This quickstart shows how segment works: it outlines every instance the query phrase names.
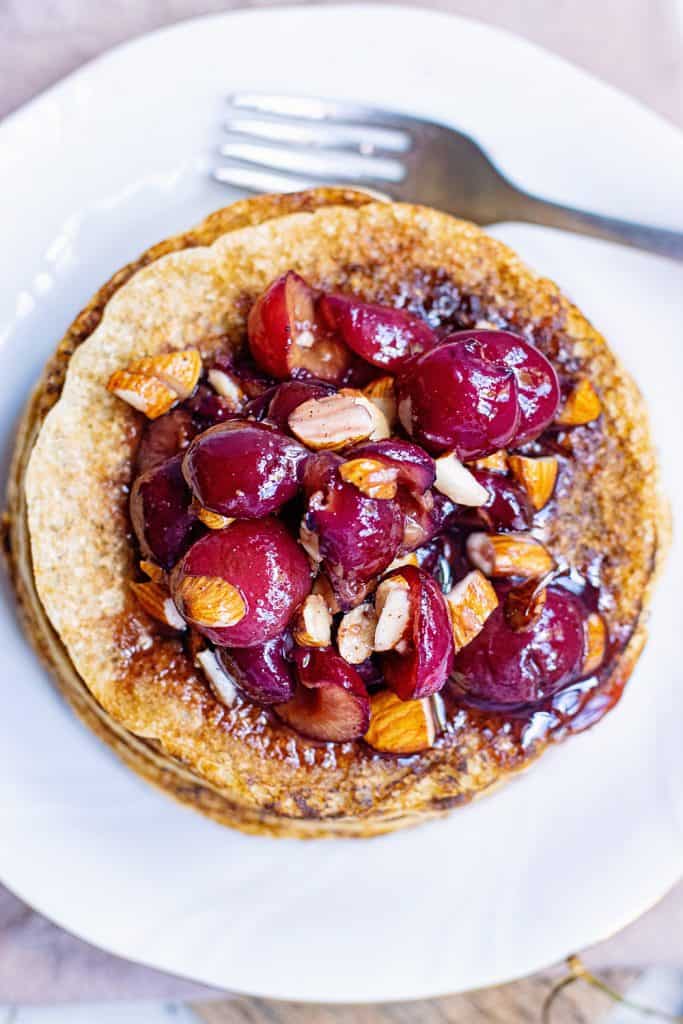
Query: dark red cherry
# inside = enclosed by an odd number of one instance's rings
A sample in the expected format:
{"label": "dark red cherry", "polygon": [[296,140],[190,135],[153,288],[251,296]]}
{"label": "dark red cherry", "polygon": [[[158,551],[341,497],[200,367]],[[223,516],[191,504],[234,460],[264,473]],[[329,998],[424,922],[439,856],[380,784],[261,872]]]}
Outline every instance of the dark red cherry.
{"label": "dark red cherry", "polygon": [[344,456],[348,459],[369,458],[380,461],[397,470],[397,480],[398,484],[417,494],[422,494],[433,485],[436,473],[434,460],[421,448],[414,443],[397,438],[393,438],[374,442],[362,442],[347,451]]}
{"label": "dark red cherry", "polygon": [[216,424],[229,420],[241,418],[240,412],[236,412],[231,403],[216,393],[209,385],[201,383],[190,398],[185,401],[183,406],[191,415],[197,430],[202,431]]}
{"label": "dark red cherry", "polygon": [[[249,647],[262,644],[283,632],[296,609],[310,592],[311,579],[309,563],[302,549],[279,521],[271,517],[256,521],[238,520],[222,530],[212,532],[194,544],[174,569],[170,582],[172,595],[180,611],[191,625],[217,645],[236,647]],[[193,606],[187,606],[188,586],[185,582],[188,577],[203,577],[225,581],[238,591],[243,603],[243,616],[229,626],[208,625],[205,617],[200,621],[190,614]]]}
{"label": "dark red cherry", "polygon": [[334,388],[329,384],[320,381],[308,380],[293,380],[283,382],[276,387],[272,394],[265,414],[268,420],[274,423],[283,431],[288,431],[288,417],[298,406],[311,399],[326,397],[334,393]]}
{"label": "dark red cherry", "polygon": [[347,346],[372,365],[394,372],[410,358],[428,351],[437,344],[437,338],[429,325],[417,317],[402,310],[376,304],[365,303],[352,296],[337,294],[328,294],[321,297],[319,305],[322,316],[331,330],[337,331]]}
{"label": "dark red cherry", "polygon": [[380,662],[386,683],[403,700],[419,699],[438,692],[444,685],[451,671],[453,662],[453,642],[450,616],[442,593],[435,579],[421,569],[411,566],[403,566],[389,575],[400,575],[408,582],[410,593],[411,617],[406,651],[402,654],[396,650],[380,655]]}
{"label": "dark red cherry", "polygon": [[294,694],[295,684],[291,663],[285,655],[292,646],[286,635],[276,637],[261,645],[244,648],[217,648],[217,655],[219,660],[233,677],[241,690],[252,700],[265,705],[289,701]]}
{"label": "dark red cherry", "polygon": [[449,342],[411,361],[397,381],[398,413],[403,426],[412,438],[431,452],[454,450],[459,459],[466,461],[481,457],[509,444],[517,432],[520,415],[516,377],[513,371],[499,361],[488,359],[477,342]]}
{"label": "dark red cherry", "polygon": [[182,475],[182,455],[178,455],[154,467],[137,477],[131,490],[130,501],[130,515],[143,557],[156,562],[165,569],[170,569],[180,557],[205,531],[201,524],[190,510],[191,494]]}
{"label": "dark red cherry", "polygon": [[352,666],[331,648],[315,649],[295,648],[294,655],[300,685],[291,701],[276,706],[276,712],[283,721],[302,735],[316,740],[330,742],[346,742],[361,738],[367,732],[370,715],[370,701],[362,679]]}
{"label": "dark red cherry", "polygon": [[517,384],[520,419],[513,441],[513,446],[519,446],[539,436],[542,432],[556,417],[560,402],[560,386],[555,369],[546,357],[533,345],[513,332],[485,329],[471,331],[461,331],[449,336],[448,341],[463,341],[468,345],[476,347],[480,356],[487,361],[504,365],[514,372]]}
{"label": "dark red cherry", "polygon": [[403,534],[400,549],[401,554],[414,551],[428,543],[453,521],[454,516],[460,508],[438,491],[430,489],[421,495],[399,490],[396,498],[401,508],[403,524]]}
{"label": "dark red cherry", "polygon": [[269,375],[278,379],[285,379],[300,372],[337,384],[341,382],[351,362],[351,353],[341,341],[329,337],[316,321],[315,292],[297,273],[289,271],[270,285],[268,289],[258,298],[251,310],[248,321],[248,334],[251,353],[258,364]]}
{"label": "dark red cherry", "polygon": [[489,496],[485,504],[476,508],[457,506],[457,510],[449,519],[450,523],[479,529],[483,528],[491,532],[508,531],[524,531],[529,529],[532,523],[534,511],[525,489],[515,481],[498,472],[474,470],[474,476],[485,487]]}
{"label": "dark red cherry", "polygon": [[221,515],[250,519],[260,518],[276,510],[294,497],[298,489],[299,470],[308,453],[300,443],[267,424],[236,420],[217,425],[197,436],[189,446],[183,460],[183,473],[194,495],[202,506]]}
{"label": "dark red cherry", "polygon": [[501,602],[489,618],[480,634],[458,653],[455,660],[455,678],[466,693],[480,701],[498,705],[516,705],[536,703],[579,677],[584,649],[583,609],[579,600],[563,588],[549,586],[547,590],[545,604],[538,620],[527,629],[516,631],[508,625],[504,612],[504,598],[510,587],[498,587]]}
{"label": "dark red cherry", "polygon": [[137,472],[141,473],[160,464],[186,448],[197,432],[197,429],[190,413],[186,408],[176,408],[154,420],[148,420],[145,424],[136,459]]}
{"label": "dark red cherry", "polygon": [[338,479],[337,469],[344,461],[342,457],[334,452],[322,451],[309,455],[301,471],[301,483],[307,497],[311,497],[316,491],[323,491]]}

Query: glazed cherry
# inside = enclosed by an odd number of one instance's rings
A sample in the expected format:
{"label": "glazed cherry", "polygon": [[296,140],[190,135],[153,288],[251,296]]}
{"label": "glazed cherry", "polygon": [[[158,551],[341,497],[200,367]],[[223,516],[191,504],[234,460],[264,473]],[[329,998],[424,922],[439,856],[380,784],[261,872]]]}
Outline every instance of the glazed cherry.
{"label": "glazed cherry", "polygon": [[442,493],[435,490],[429,490],[421,495],[399,490],[396,499],[401,509],[403,530],[400,551],[403,554],[415,551],[428,543],[449,525],[461,507],[456,505]]}
{"label": "glazed cherry", "polygon": [[491,615],[479,635],[457,654],[454,667],[456,679],[467,695],[492,705],[524,705],[538,702],[579,677],[584,649],[584,611],[578,598],[562,588],[551,586],[547,588],[545,604],[538,620],[528,628],[516,631],[508,625],[504,612],[504,599],[510,587],[498,587],[500,604]]}
{"label": "glazed cherry", "polygon": [[394,571],[389,577],[399,575],[408,582],[411,613],[406,652],[400,653],[396,650],[380,655],[380,661],[386,684],[403,700],[419,699],[438,692],[444,685],[451,671],[453,663],[453,643],[450,616],[442,593],[436,581],[428,574],[415,566],[404,566]]}
{"label": "glazed cherry", "polygon": [[241,418],[240,413],[236,412],[232,404],[218,394],[206,384],[200,384],[193,395],[184,402],[184,407],[191,415],[197,431],[202,431],[216,424],[229,420]]}
{"label": "glazed cherry", "polygon": [[370,715],[370,701],[364,684],[358,672],[331,648],[315,649],[295,648],[294,655],[300,685],[291,701],[276,706],[276,713],[284,722],[303,735],[316,740],[331,742],[346,742],[361,738],[367,732]]}
{"label": "glazed cherry", "polygon": [[415,494],[422,494],[433,485],[436,473],[434,460],[421,448],[414,443],[397,438],[392,438],[374,442],[363,442],[348,450],[345,454],[346,459],[368,458],[380,461],[397,470],[397,483]]}
{"label": "glazed cherry", "polygon": [[197,436],[189,446],[183,460],[183,474],[195,497],[202,506],[221,515],[246,519],[260,518],[276,510],[296,495],[300,468],[308,453],[301,444],[268,424],[236,420],[217,425]]}
{"label": "glazed cherry", "polygon": [[288,417],[297,407],[310,399],[326,397],[334,393],[334,387],[321,381],[307,380],[291,380],[279,384],[272,393],[265,414],[266,418],[284,431],[288,431]]}
{"label": "glazed cherry", "polygon": [[539,436],[542,432],[556,417],[560,402],[560,387],[556,371],[550,362],[536,347],[512,332],[487,329],[458,332],[449,336],[448,341],[461,341],[477,348],[480,357],[488,361],[506,366],[515,374],[521,418],[513,440],[514,446],[519,446]]}
{"label": "glazed cherry", "polygon": [[297,273],[289,271],[270,285],[268,289],[258,298],[250,312],[248,322],[248,335],[251,352],[256,362],[267,374],[278,379],[286,379],[299,371],[335,384],[340,384],[351,363],[351,352],[342,342],[329,336],[316,321],[315,292]]}
{"label": "glazed cherry", "polygon": [[432,349],[437,343],[437,338],[430,326],[416,316],[402,310],[375,304],[365,303],[352,296],[337,294],[329,294],[322,297],[319,304],[321,315],[331,330],[338,332],[346,345],[370,364],[395,373],[408,359]]}
{"label": "glazed cherry", "polygon": [[[212,532],[195,543],[176,566],[170,578],[171,593],[179,610],[190,624],[218,646],[250,647],[262,644],[282,633],[297,608],[309,593],[311,584],[309,563],[302,549],[279,521],[271,517],[255,521],[239,520],[222,530]],[[190,612],[197,607],[198,601],[187,608],[187,577],[203,577],[210,588],[212,579],[224,581],[237,591],[242,603],[241,617],[231,625],[207,625],[214,607],[202,607],[201,621]]]}
{"label": "glazed cherry", "polygon": [[449,519],[450,523],[496,532],[505,531],[525,531],[531,527],[534,511],[524,488],[515,481],[498,472],[474,470],[474,475],[487,491],[489,496],[485,504],[476,508],[457,507],[457,511]]}
{"label": "glazed cherry", "polygon": [[197,432],[197,428],[188,409],[176,408],[154,420],[150,420],[145,423],[136,461],[137,471],[141,473],[160,464],[186,448]]}
{"label": "glazed cherry", "polygon": [[517,382],[512,370],[499,361],[491,360],[478,342],[451,341],[411,361],[397,381],[398,412],[401,422],[410,436],[428,450],[437,453],[452,449],[460,459],[466,461],[481,457],[509,444],[517,432],[520,418]]}
{"label": "glazed cherry", "polygon": [[141,474],[134,482],[130,497],[130,515],[143,557],[153,560],[165,569],[170,569],[180,557],[204,532],[204,528],[190,509],[191,495],[181,472],[182,455],[177,455]]}
{"label": "glazed cherry", "polygon": [[294,694],[295,684],[291,663],[286,656],[293,645],[287,634],[273,638],[264,644],[245,648],[219,648],[217,652],[218,659],[233,677],[241,690],[252,700],[265,705],[289,701]]}

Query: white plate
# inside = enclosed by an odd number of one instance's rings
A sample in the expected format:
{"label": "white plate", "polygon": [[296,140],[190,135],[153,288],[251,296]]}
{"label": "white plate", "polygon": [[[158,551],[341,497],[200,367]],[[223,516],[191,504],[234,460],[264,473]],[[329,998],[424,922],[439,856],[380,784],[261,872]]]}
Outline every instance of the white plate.
{"label": "white plate", "polygon": [[[0,623],[0,806],[2,810],[0,877],[21,897],[70,931],[115,953],[225,988],[278,997],[326,1001],[407,999],[489,985],[532,971],[617,930],[663,894],[681,874],[683,807],[681,724],[683,681],[679,651],[682,565],[679,546],[660,591],[651,642],[620,707],[597,728],[553,751],[522,779],[444,821],[378,840],[307,842],[249,838],[216,826],[165,799],[125,770],[75,719],[55,693],[15,625],[10,597]],[[86,67],[0,125],[3,273],[0,319],[1,427],[9,450],[12,425],[46,356],[81,305],[109,274],[147,245],[182,228],[233,197],[205,176],[219,134],[222,95],[237,87],[306,91],[378,102],[452,121],[477,135],[514,177],[554,198],[682,228],[683,142],[675,130],[624,96],[514,37],[462,19],[388,6],[276,10],[199,19],[136,41]],[[604,331],[643,385],[663,450],[669,493],[683,509],[679,451],[683,358],[680,340],[681,266],[556,232],[503,224],[495,232],[558,281]]]}

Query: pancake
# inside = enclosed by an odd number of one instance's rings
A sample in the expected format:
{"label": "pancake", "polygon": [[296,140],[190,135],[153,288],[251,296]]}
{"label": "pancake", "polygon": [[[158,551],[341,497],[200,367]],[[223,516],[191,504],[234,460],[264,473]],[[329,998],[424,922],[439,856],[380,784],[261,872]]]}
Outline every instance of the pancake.
{"label": "pancake", "polygon": [[[20,429],[10,485],[7,536],[10,565],[28,634],[77,712],[132,768],[181,800],[226,824],[248,831],[293,836],[370,835],[426,820],[472,798],[530,764],[550,743],[592,723],[616,702],[644,644],[649,596],[666,544],[668,527],[646,415],[638,391],[598,333],[552,283],[534,274],[507,248],[472,225],[425,208],[370,201],[370,197],[341,190],[318,190],[291,196],[258,197],[217,212],[189,233],[160,244],[109,281],[75,322],[48,366]],[[603,403],[600,422],[568,431],[562,442],[571,462],[543,528],[546,547],[599,587],[601,611],[609,629],[610,657],[595,686],[521,717],[446,702],[447,724],[431,749],[409,757],[378,756],[362,742],[320,745],[295,734],[263,708],[240,699],[230,708],[217,701],[179,639],[161,634],[134,601],[129,586],[135,562],[127,505],[143,417],[105,391],[110,374],[139,356],[195,345],[204,356],[244,343],[246,317],[254,300],[275,277],[292,268],[318,288],[355,293],[367,301],[403,306],[444,327],[469,327],[483,320],[529,336],[565,376],[589,376]]]}

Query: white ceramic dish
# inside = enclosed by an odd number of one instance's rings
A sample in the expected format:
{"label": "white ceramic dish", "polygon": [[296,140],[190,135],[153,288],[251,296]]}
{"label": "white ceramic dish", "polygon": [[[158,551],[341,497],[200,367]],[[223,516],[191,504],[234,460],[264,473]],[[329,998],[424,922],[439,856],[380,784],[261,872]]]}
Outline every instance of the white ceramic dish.
{"label": "white ceramic dish", "polygon": [[[649,647],[619,708],[595,729],[550,753],[526,776],[443,822],[372,841],[301,842],[251,838],[220,828],[163,798],[124,769],[76,720],[55,693],[16,626],[9,594],[0,621],[0,878],[24,899],[67,929],[115,953],[225,988],[284,998],[329,1001],[408,999],[488,985],[531,972],[615,931],[659,898],[680,875],[683,850],[683,673],[679,651],[682,563],[679,544],[660,589]],[[476,134],[508,172],[532,191],[599,210],[682,228],[683,141],[673,128],[628,99],[559,60],[507,34],[454,17],[385,6],[270,10],[197,20],[135,41],[81,70],[0,125],[3,269],[0,303],[0,427],[9,453],[12,425],[44,360],[78,309],[110,273],[142,249],[234,198],[206,176],[220,129],[222,95],[237,87],[314,92],[382,103],[449,121]],[[663,260],[539,228],[502,224],[495,231],[576,298],[633,370],[649,398],[671,498],[681,511],[680,429],[683,352],[680,343],[681,267]]]}

